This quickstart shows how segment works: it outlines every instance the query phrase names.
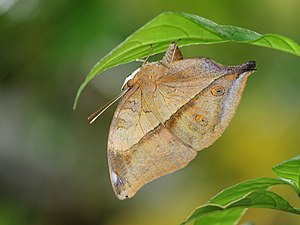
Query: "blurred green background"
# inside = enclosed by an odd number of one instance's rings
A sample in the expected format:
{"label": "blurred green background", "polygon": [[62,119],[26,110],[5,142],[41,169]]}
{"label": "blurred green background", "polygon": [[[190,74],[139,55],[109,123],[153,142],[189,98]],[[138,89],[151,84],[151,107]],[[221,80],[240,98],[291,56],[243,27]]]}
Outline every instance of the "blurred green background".
{"label": "blurred green background", "polygon": [[[177,224],[184,220],[192,210],[226,187],[248,179],[267,176],[273,177],[271,170],[272,166],[299,153],[300,141],[300,58],[278,51],[246,45],[231,44],[192,46],[181,49],[186,57],[206,56],[226,65],[240,64],[250,60],[257,60],[258,72],[251,76],[236,115],[226,132],[214,145],[203,151],[185,169],[155,181],[143,187],[133,199],[122,201],[117,200],[110,185],[107,162],[106,143],[110,122],[115,106],[111,107],[91,127],[86,120],[87,116],[118,94],[122,83],[126,76],[141,64],[136,62],[110,69],[92,81],[84,91],[76,111],[72,111],[72,105],[78,87],[93,65],[102,57],[139,27],[163,11],[181,11],[200,15],[221,24],[237,25],[264,33],[278,33],[289,37],[300,43],[300,0],[275,1],[271,0],[232,1],[214,0],[154,0],[150,1],[128,0],[75,1],[71,0],[0,0],[0,225],[22,224],[69,225],[79,224],[83,225],[102,224],[110,225],[155,224],[160,225]],[[243,220],[265,225],[300,224],[300,216],[264,209],[251,209]],[[296,206],[300,205],[296,195],[291,189],[279,187],[275,190],[282,194]]]}

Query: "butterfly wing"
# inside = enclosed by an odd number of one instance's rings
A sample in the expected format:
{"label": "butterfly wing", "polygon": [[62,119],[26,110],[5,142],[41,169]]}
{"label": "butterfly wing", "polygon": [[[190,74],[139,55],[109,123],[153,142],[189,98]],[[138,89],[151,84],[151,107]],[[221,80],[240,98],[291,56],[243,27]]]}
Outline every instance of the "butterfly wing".
{"label": "butterfly wing", "polygon": [[224,131],[233,116],[239,101],[248,76],[253,70],[246,71],[243,67],[225,67],[205,58],[174,61],[168,65],[168,71],[153,82],[145,82],[143,86],[136,85],[127,92],[119,104],[113,118],[110,130],[108,144],[108,157],[112,186],[118,198],[123,199],[132,197],[145,184],[157,178],[185,167],[195,156],[198,151],[212,144]]}
{"label": "butterfly wing", "polygon": [[[231,67],[221,65],[211,60],[204,58],[189,59],[176,62],[170,65],[170,75],[162,78],[159,82],[155,91],[153,101],[159,111],[168,111],[172,116],[165,121],[165,127],[174,135],[184,143],[193,149],[199,151],[207,147],[216,141],[222,134],[228,126],[235,113],[237,107],[240,101],[248,76],[255,71],[253,66],[253,62]],[[176,71],[177,67],[181,69]],[[159,115],[163,113],[157,112]]]}
{"label": "butterfly wing", "polygon": [[187,59],[175,61],[169,64],[166,74],[156,81],[156,86],[153,95],[146,95],[145,100],[151,103],[150,106],[155,106],[151,109],[163,123],[167,120],[176,112],[215,80],[229,73],[220,65],[206,58],[194,58],[192,59]]}
{"label": "butterfly wing", "polygon": [[[157,178],[175,171],[185,166],[196,156],[196,152],[170,132],[161,122],[159,118],[153,113],[144,97],[145,96],[140,88],[129,90],[119,104],[116,111],[111,125],[108,144],[108,160],[112,185],[116,195],[120,199],[130,198],[145,184]],[[150,96],[152,93],[147,92],[147,96]]]}

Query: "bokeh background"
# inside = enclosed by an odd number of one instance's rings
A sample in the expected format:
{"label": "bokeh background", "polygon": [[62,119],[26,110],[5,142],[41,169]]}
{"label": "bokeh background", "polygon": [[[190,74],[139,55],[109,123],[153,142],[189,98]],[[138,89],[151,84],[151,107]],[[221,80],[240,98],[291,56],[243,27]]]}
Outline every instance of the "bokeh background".
{"label": "bokeh background", "polygon": [[[100,224],[111,225],[154,224],[159,225],[178,224],[184,220],[195,207],[204,203],[219,191],[231,185],[248,179],[267,176],[273,177],[271,169],[275,164],[299,154],[300,140],[300,58],[273,50],[241,44],[229,44],[184,47],[182,51],[186,57],[206,56],[228,65],[239,64],[249,60],[257,60],[258,72],[251,76],[236,115],[226,132],[214,145],[203,151],[184,169],[148,184],[132,199],[124,201],[117,200],[110,185],[107,162],[106,144],[110,122],[115,106],[111,107],[91,127],[86,120],[87,116],[120,92],[120,86],[127,75],[141,64],[136,62],[108,70],[92,81],[84,91],[76,111],[71,110],[77,89],[90,69],[97,61],[138,28],[163,11],[180,11],[192,13],[211,19],[221,24],[237,25],[264,33],[278,33],[289,37],[300,43],[300,0],[275,1],[271,0],[232,1],[214,0],[163,0],[142,1],[136,0],[87,0],[83,1],[63,0],[0,0],[0,225],[18,224],[49,225],[89,225]],[[265,225],[300,224],[300,216],[264,209],[250,209],[243,220]],[[299,200],[294,192],[288,188],[279,187],[275,189],[299,208]]]}

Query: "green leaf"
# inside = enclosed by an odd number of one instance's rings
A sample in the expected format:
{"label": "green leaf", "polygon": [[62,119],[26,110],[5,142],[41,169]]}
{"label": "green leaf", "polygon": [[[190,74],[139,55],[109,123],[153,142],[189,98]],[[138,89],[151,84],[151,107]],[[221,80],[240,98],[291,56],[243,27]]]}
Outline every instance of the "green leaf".
{"label": "green leaf", "polygon": [[194,223],[196,225],[213,225],[222,224],[231,225],[236,224],[248,208],[266,208],[279,210],[300,215],[300,209],[294,207],[289,204],[289,202],[280,196],[273,192],[265,190],[259,190],[260,188],[256,189],[258,190],[248,192],[247,194],[230,202],[226,205],[217,204],[209,203],[198,208],[192,213],[182,225],[190,223]]}
{"label": "green leaf", "polygon": [[244,214],[247,208],[266,208],[279,210],[284,211],[291,213],[300,215],[300,209],[294,207],[289,204],[289,202],[280,196],[273,192],[267,191],[254,191],[243,197],[225,206],[214,205],[210,204],[205,205],[195,210],[194,212],[182,225],[189,223],[194,222],[195,225],[233,225],[237,223],[242,215]]}
{"label": "green leaf", "polygon": [[123,42],[114,49],[98,62],[92,69],[80,87],[77,93],[74,104],[74,109],[75,109],[80,95],[86,84],[98,74],[108,69],[118,65],[130,62],[134,60],[165,51],[170,43],[174,41],[179,41],[179,46],[184,46],[196,44],[212,44],[228,42],[245,43],[276,49],[282,51],[299,56],[300,56],[300,46],[291,39],[275,34],[268,34],[262,35],[256,32],[239,27],[224,25],[219,25],[207,19],[191,14],[175,12],[164,12],[156,17],[131,35]]}
{"label": "green leaf", "polygon": [[230,225],[237,224],[240,219],[246,211],[246,209],[237,208],[233,208],[225,210],[219,208],[217,211],[211,212],[207,214],[204,216],[199,217],[194,221],[194,225]]}
{"label": "green leaf", "polygon": [[273,169],[273,171],[280,179],[268,178],[260,178],[240,183],[224,190],[212,198],[204,205],[197,208],[181,225],[191,224],[198,225],[233,225],[237,223],[248,208],[266,208],[279,210],[300,215],[300,209],[291,206],[287,200],[275,193],[267,190],[275,185],[281,184],[290,185],[299,193],[300,173],[300,155],[276,165]]}
{"label": "green leaf", "polygon": [[251,192],[255,191],[259,191],[266,190],[271,187],[275,185],[283,184],[287,184],[283,181],[278,179],[270,178],[257,178],[259,179],[255,179],[243,182],[223,190],[215,196],[208,201],[208,203],[222,205],[220,206],[225,206],[247,195]]}
{"label": "green leaf", "polygon": [[300,155],[297,156],[284,162],[283,162],[275,166],[272,170],[278,177],[286,182],[287,182],[295,189],[299,196],[300,196]]}
{"label": "green leaf", "polygon": [[300,209],[291,206],[288,201],[283,198],[277,194],[273,192],[269,191],[257,191],[250,193],[245,197],[227,206],[227,208],[233,208],[237,207],[248,208],[264,208],[275,209],[292,213],[300,215]]}
{"label": "green leaf", "polygon": [[235,209],[231,209],[230,205],[244,198],[250,194],[254,192],[266,191],[269,188],[275,185],[282,184],[287,184],[283,181],[278,179],[268,178],[259,178],[256,179],[240,183],[224,190],[209,200],[207,204],[196,209],[188,218],[182,225],[186,224],[192,221],[198,221],[194,224],[219,224],[221,220],[223,224],[229,224],[227,225],[235,224],[249,207]]}

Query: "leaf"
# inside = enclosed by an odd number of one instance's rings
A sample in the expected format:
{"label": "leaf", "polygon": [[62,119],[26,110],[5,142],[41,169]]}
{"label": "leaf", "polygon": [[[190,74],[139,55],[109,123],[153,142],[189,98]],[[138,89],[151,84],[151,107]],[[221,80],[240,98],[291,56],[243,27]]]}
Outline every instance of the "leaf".
{"label": "leaf", "polygon": [[275,185],[282,184],[287,184],[283,181],[278,179],[270,178],[257,178],[259,179],[255,179],[243,182],[223,190],[223,191],[219,193],[208,201],[208,203],[222,205],[220,206],[225,206],[243,197],[251,192],[256,191],[266,190],[271,187]]}
{"label": "leaf", "polygon": [[197,217],[193,219],[196,225],[210,225],[225,224],[232,225],[237,223],[242,215],[244,214],[247,208],[266,208],[279,210],[288,212],[300,215],[300,209],[292,207],[285,199],[273,192],[267,191],[255,191],[250,193],[242,198],[224,207],[219,206],[211,207],[213,205],[205,205],[199,208],[195,212],[197,215]]}
{"label": "leaf", "polygon": [[[259,178],[256,179],[240,183],[224,190],[209,200],[207,204],[196,209],[188,218],[182,225],[188,223],[197,219],[199,221],[194,224],[218,224],[217,221],[222,221],[222,224],[234,224],[234,221],[238,221],[239,219],[246,210],[242,208],[240,209],[229,209],[227,206],[243,198],[251,193],[255,191],[264,191],[271,187],[275,185],[282,184],[286,184],[282,180],[270,178]],[[224,211],[227,208],[228,210]]]}
{"label": "leaf", "polygon": [[252,208],[264,208],[275,209],[292,213],[300,215],[300,210],[299,208],[295,208],[290,205],[289,202],[277,194],[273,192],[269,191],[256,191],[251,193],[245,197],[227,206],[227,208],[243,207]]}
{"label": "leaf", "polygon": [[204,225],[226,224],[231,225],[236,224],[247,208],[264,208],[275,209],[284,211],[300,215],[300,209],[292,207],[288,202],[280,196],[275,193],[268,191],[255,191],[250,193],[242,198],[224,207],[216,205],[207,204],[195,210],[194,212],[182,225],[189,223],[194,221],[194,224],[201,225],[206,224]]}
{"label": "leaf", "polygon": [[194,221],[194,225],[219,225],[221,224],[232,225],[237,223],[242,215],[244,214],[247,208],[266,208],[279,210],[284,211],[291,213],[300,215],[300,209],[291,206],[288,201],[280,196],[273,192],[267,191],[255,191],[250,193],[242,198],[224,207],[219,206],[215,205],[213,208],[210,204],[198,208],[194,213],[198,216],[194,216],[191,221],[190,218],[181,225]]}
{"label": "leaf", "polygon": [[275,166],[272,170],[279,178],[287,182],[295,189],[299,196],[300,196],[300,155],[297,156],[284,162],[283,162]]}
{"label": "leaf", "polygon": [[245,43],[276,49],[282,51],[299,56],[300,56],[300,46],[291,39],[275,34],[268,34],[262,35],[256,32],[239,27],[224,25],[219,25],[207,19],[191,14],[175,12],[164,12],[156,17],[131,35],[123,42],[114,49],[98,62],[92,69],[78,90],[73,107],[75,109],[80,95],[86,84],[98,74],[108,69],[118,65],[130,62],[134,60],[165,51],[170,43],[174,41],[179,41],[179,46],[184,46],[196,44],[212,44],[228,42]]}
{"label": "leaf", "polygon": [[234,208],[230,209],[226,209],[228,210],[219,209],[218,211],[215,211],[205,215],[205,216],[197,218],[194,222],[195,225],[232,225],[237,223],[246,211],[246,209]]}
{"label": "leaf", "polygon": [[266,208],[279,210],[300,215],[300,209],[291,206],[287,200],[275,193],[267,190],[275,185],[283,184],[292,186],[299,194],[300,172],[300,155],[298,156],[283,162],[277,165],[273,168],[273,171],[280,179],[268,178],[260,178],[240,183],[224,190],[212,198],[204,205],[197,208],[181,225],[191,224],[198,225],[232,225],[237,224],[241,217],[246,211],[249,208]]}

